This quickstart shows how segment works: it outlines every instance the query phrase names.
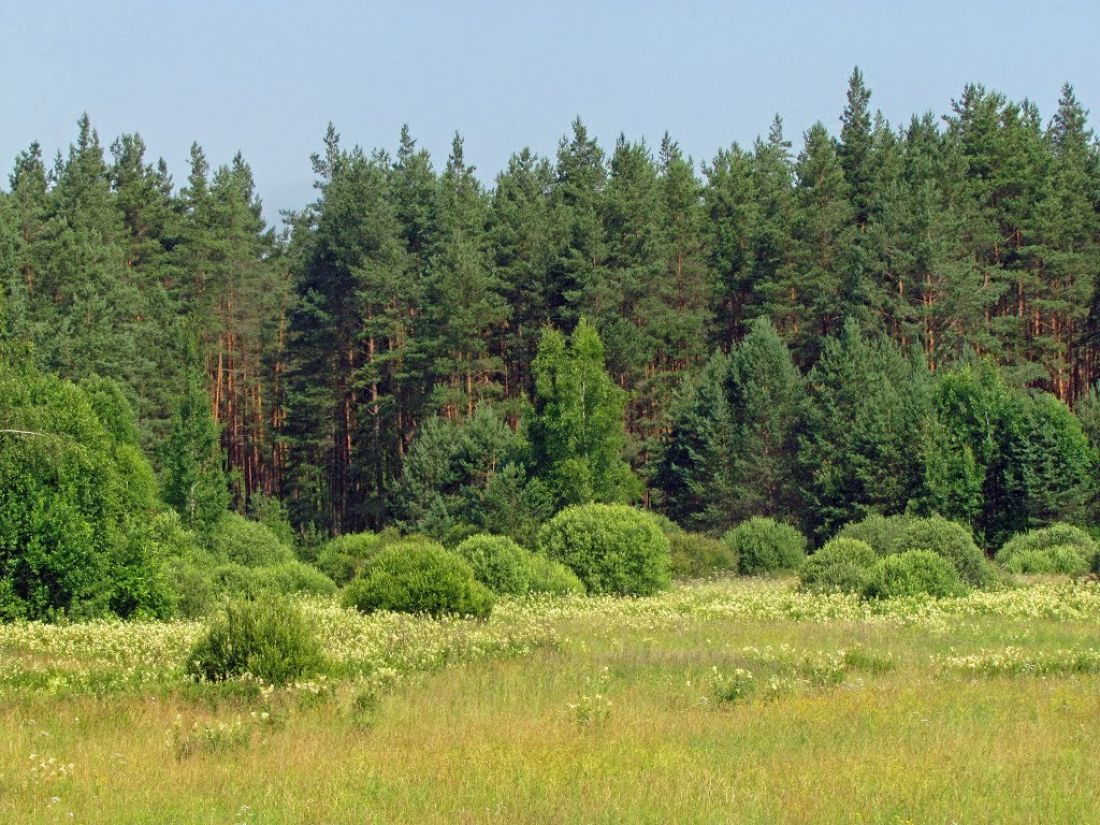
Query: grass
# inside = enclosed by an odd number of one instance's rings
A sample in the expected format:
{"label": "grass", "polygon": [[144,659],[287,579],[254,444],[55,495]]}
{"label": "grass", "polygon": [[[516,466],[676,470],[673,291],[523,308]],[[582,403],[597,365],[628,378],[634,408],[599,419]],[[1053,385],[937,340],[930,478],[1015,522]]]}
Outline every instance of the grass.
{"label": "grass", "polygon": [[0,626],[0,821],[7,823],[669,823],[1092,823],[1100,821],[1100,762],[1094,756],[1100,716],[1100,586],[1042,580],[1027,587],[948,600],[869,605],[844,597],[798,595],[787,581],[738,580],[682,586],[652,599],[505,600],[488,623],[386,616],[360,617],[319,601],[305,606],[338,668],[329,678],[276,691],[247,681],[219,687],[186,683],[181,663],[201,624]]}

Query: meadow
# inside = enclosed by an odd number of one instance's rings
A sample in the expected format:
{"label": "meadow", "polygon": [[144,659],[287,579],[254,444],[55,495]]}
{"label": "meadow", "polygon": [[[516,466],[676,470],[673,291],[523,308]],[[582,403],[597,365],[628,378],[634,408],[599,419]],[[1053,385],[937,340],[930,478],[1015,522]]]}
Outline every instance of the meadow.
{"label": "meadow", "polygon": [[1054,578],[948,599],[914,598],[869,603],[854,596],[803,594],[791,579],[686,582],[650,598],[534,597],[501,600],[488,621],[356,613],[319,598],[301,603],[333,666],[326,677],[277,689],[248,678],[220,685],[193,683],[184,672],[189,649],[204,629],[203,622],[99,622],[65,625],[18,623],[0,626],[0,821],[7,823],[357,823],[371,822],[906,823],[1020,822],[1094,823],[1100,820],[1100,762],[1094,756],[1100,728],[1100,585]]}

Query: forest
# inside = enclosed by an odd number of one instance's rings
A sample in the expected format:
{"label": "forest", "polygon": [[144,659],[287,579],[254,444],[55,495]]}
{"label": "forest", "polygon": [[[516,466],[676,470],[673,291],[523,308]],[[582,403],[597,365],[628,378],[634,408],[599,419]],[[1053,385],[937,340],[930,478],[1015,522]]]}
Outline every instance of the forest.
{"label": "forest", "polygon": [[[239,155],[217,166],[194,144],[187,179],[178,185],[135,133],[104,146],[86,114],[69,149],[48,163],[36,142],[19,155],[0,199],[1,347],[0,458],[5,476],[0,560],[11,614],[40,617],[75,607],[86,581],[57,585],[83,557],[78,578],[184,540],[209,549],[264,525],[307,562],[333,536],[391,529],[455,544],[473,533],[499,534],[530,546],[540,525],[567,506],[591,502],[639,505],[692,532],[717,536],[754,515],[795,525],[817,546],[844,524],[872,514],[937,515],[966,526],[988,552],[1018,532],[1062,521],[1091,526],[1098,517],[1100,274],[1100,152],[1085,109],[1066,84],[1054,115],[969,84],[941,119],[927,112],[898,127],[885,122],[858,68],[851,75],[837,135],[817,122],[794,145],[778,116],[750,148],[733,144],[697,166],[667,133],[657,148],[622,136],[605,149],[577,118],[550,159],[519,150],[489,186],[465,160],[461,135],[439,164],[402,128],[395,150],[348,147],[330,124],[312,161],[317,200],[268,226],[248,163]],[[143,596],[115,596],[110,609],[127,614]]]}

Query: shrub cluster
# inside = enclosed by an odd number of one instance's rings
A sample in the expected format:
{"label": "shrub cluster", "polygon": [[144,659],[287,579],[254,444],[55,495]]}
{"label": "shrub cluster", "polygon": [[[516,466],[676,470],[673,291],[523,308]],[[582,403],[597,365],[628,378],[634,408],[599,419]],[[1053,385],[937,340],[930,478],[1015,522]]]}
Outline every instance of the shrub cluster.
{"label": "shrub cluster", "polygon": [[624,505],[586,504],[569,507],[561,511],[542,527],[539,534],[539,550],[549,558],[561,562],[574,572],[589,592],[594,594],[649,595],[667,587],[670,581],[670,557],[669,542],[652,515]]}
{"label": "shrub cluster", "polygon": [[1012,573],[1042,573],[1078,575],[1088,572],[1100,558],[1100,547],[1087,533],[1075,526],[1059,523],[1045,528],[1018,534],[1005,543],[996,555],[996,560]]}
{"label": "shrub cluster", "polygon": [[222,614],[191,651],[187,666],[187,673],[197,680],[220,681],[248,674],[271,684],[286,684],[312,675],[322,670],[325,664],[320,645],[297,608],[282,598],[267,597],[260,599],[230,603],[224,606]]}
{"label": "shrub cluster", "polygon": [[940,556],[950,563],[963,581],[970,586],[981,587],[990,585],[994,578],[994,571],[966,527],[938,516],[923,518],[902,515],[886,516],[871,514],[859,522],[844,525],[837,536],[864,541],[881,557],[916,550],[928,551]]}
{"label": "shrub cluster", "polygon": [[561,563],[550,559],[539,553],[532,553],[530,560],[531,565],[530,574],[530,592],[562,596],[569,595],[584,595],[586,591],[584,584],[573,571]]}
{"label": "shrub cluster", "polygon": [[678,528],[665,529],[670,545],[672,572],[674,577],[683,579],[700,578],[718,573],[731,572],[736,573],[738,569],[738,559],[737,552],[730,544],[701,533],[688,532]]}
{"label": "shrub cluster", "polygon": [[344,603],[365,612],[383,610],[434,615],[453,614],[484,618],[491,610],[494,601],[492,593],[474,577],[473,571],[465,561],[439,544],[426,539],[409,539],[389,545],[368,561],[362,572],[344,591]]}
{"label": "shrub cluster", "polygon": [[939,597],[950,597],[964,595],[966,588],[955,569],[945,558],[929,550],[910,550],[881,558],[872,569],[864,592],[867,597],[883,599],[924,595]]}
{"label": "shrub cluster", "polygon": [[736,555],[741,573],[747,575],[756,575],[800,568],[806,557],[806,537],[795,528],[767,517],[754,517],[729,530],[722,539]]}
{"label": "shrub cluster", "polygon": [[878,557],[870,545],[863,541],[839,535],[827,543],[807,559],[800,571],[800,580],[802,588],[815,592],[849,592],[862,594],[866,589]]}

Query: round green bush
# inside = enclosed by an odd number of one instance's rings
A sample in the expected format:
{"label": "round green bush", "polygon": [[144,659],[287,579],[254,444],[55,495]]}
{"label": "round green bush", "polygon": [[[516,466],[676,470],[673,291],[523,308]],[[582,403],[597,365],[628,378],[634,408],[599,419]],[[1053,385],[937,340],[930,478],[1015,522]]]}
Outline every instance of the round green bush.
{"label": "round green bush", "polygon": [[868,543],[839,535],[827,543],[807,559],[800,571],[800,582],[803,589],[815,592],[845,592],[862,593],[868,584],[871,571],[879,558]]}
{"label": "round green bush", "polygon": [[453,614],[477,617],[487,617],[493,605],[493,593],[475,579],[473,571],[466,562],[437,543],[422,539],[400,541],[382,550],[369,561],[360,575],[344,591],[344,603],[363,612],[383,610],[434,615]]}
{"label": "round green bush", "polygon": [[952,564],[940,555],[927,550],[912,550],[884,557],[879,560],[872,569],[864,593],[869,598],[885,599],[924,595],[939,597],[961,596],[967,590]]}
{"label": "round green bush", "polygon": [[250,567],[268,566],[293,561],[294,555],[290,547],[279,540],[275,533],[265,525],[231,512],[224,515],[214,528],[210,537],[210,545],[213,553],[225,561]]}
{"label": "round green bush", "polygon": [[561,562],[574,572],[591,594],[649,595],[667,587],[670,582],[670,553],[668,540],[651,514],[623,505],[586,504],[569,507],[561,511],[542,527],[539,534],[539,548],[547,557]]}
{"label": "round green bush", "polygon": [[722,539],[735,553],[739,561],[739,571],[745,575],[757,575],[800,568],[806,557],[806,537],[794,527],[766,517],[754,517],[729,530]]}
{"label": "round green bush", "polygon": [[1087,572],[1100,554],[1100,546],[1083,530],[1070,524],[1058,523],[1045,528],[1017,534],[1003,545],[996,555],[996,561],[1013,573],[1057,573],[1069,575],[1078,575]]}
{"label": "round green bush", "polygon": [[678,529],[673,531],[665,531],[670,543],[672,570],[673,577],[684,579],[697,578],[728,571],[738,572],[738,559],[736,551],[729,544],[704,534],[687,532]]}
{"label": "round green bush", "polygon": [[975,543],[969,530],[961,525],[938,516],[927,518],[914,519],[907,526],[898,542],[898,550],[902,552],[916,550],[928,551],[940,556],[952,564],[962,580],[971,586],[980,587],[988,585],[992,579],[992,572],[983,552]]}
{"label": "round green bush", "polygon": [[465,538],[454,551],[469,564],[477,580],[499,594],[520,595],[530,590],[531,570],[531,555],[510,538],[482,533]]}
{"label": "round green bush", "polygon": [[1014,552],[1004,566],[1009,572],[1019,574],[1057,574],[1075,576],[1089,572],[1091,566],[1082,556],[1077,547],[1065,545],[1040,549],[1030,548]]}
{"label": "round green bush", "polygon": [[316,567],[339,585],[344,586],[358,575],[371,557],[377,553],[386,543],[380,535],[369,532],[347,534],[334,538],[322,545],[317,553]]}
{"label": "round green bush", "polygon": [[285,599],[268,597],[226,604],[221,615],[191,651],[187,664],[187,673],[196,680],[220,681],[247,674],[273,684],[286,684],[312,675],[324,669],[325,664],[320,645],[299,610]]}
{"label": "round green bush", "polygon": [[860,521],[848,523],[842,527],[837,536],[862,541],[869,545],[880,557],[901,551],[900,542],[905,531],[912,522],[912,518],[902,515],[884,516],[873,512]]}
{"label": "round green bush", "polygon": [[539,553],[532,553],[529,562],[530,584],[529,591],[533,593],[544,593],[554,595],[584,595],[586,591],[583,582],[567,567],[561,563],[547,558]]}

